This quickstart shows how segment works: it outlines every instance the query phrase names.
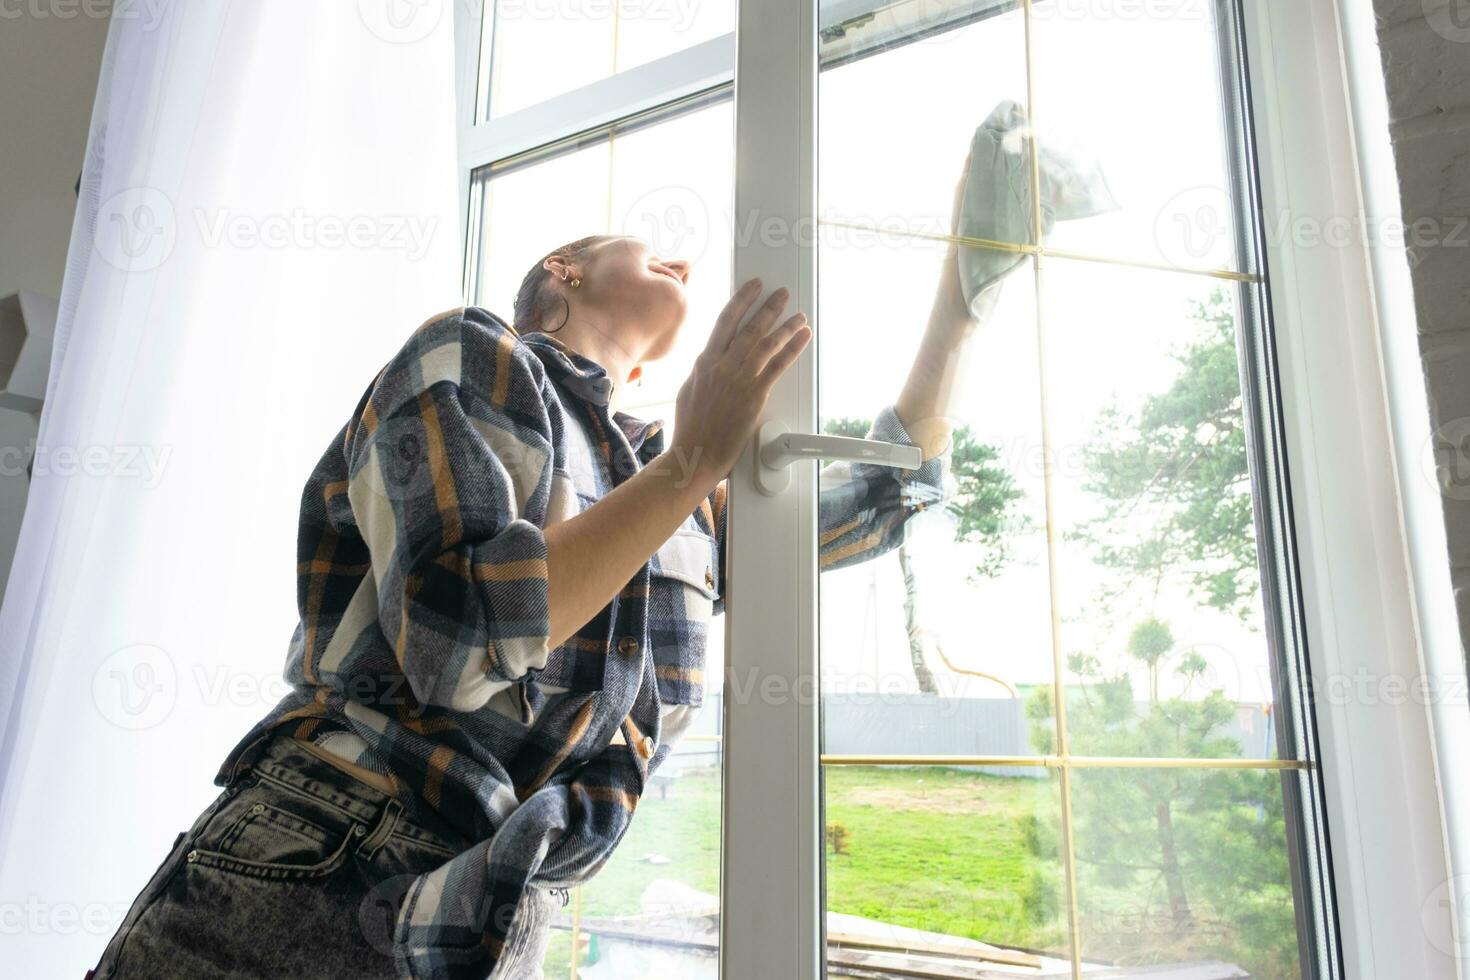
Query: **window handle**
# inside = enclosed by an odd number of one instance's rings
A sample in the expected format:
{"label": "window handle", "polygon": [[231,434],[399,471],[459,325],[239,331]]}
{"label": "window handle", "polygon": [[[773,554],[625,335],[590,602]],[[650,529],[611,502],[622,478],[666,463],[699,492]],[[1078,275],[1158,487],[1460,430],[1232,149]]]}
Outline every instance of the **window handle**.
{"label": "window handle", "polygon": [[916,446],[850,437],[805,433],[792,433],[785,424],[777,421],[767,421],[759,428],[756,467],[756,485],[764,495],[775,495],[783,491],[790,483],[790,464],[805,458],[851,461],[911,470],[919,468],[922,462],[922,450]]}

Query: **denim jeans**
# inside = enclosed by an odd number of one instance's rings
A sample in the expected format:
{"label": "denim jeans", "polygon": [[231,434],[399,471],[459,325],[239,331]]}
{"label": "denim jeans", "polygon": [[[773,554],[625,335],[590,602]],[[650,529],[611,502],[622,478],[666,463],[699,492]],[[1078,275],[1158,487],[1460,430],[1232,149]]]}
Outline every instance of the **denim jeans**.
{"label": "denim jeans", "polygon": [[[291,738],[277,735],[254,762],[182,834],[131,907],[91,975],[92,980],[187,980],[290,978],[395,978],[391,941],[397,909],[414,877],[437,867],[470,845],[446,824],[427,827],[409,821],[396,800],[308,752]],[[507,954],[492,976],[497,980],[540,980],[551,918],[564,901],[561,893],[535,887],[526,893],[513,921]]]}

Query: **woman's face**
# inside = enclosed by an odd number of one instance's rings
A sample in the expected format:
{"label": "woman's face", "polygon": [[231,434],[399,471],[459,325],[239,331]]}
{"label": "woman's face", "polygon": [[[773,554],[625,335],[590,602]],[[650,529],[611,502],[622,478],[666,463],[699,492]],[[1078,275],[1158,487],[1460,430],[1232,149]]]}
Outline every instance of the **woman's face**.
{"label": "woman's face", "polygon": [[614,313],[615,321],[642,332],[640,339],[648,345],[643,360],[654,360],[668,353],[686,316],[687,304],[685,291],[691,267],[688,261],[658,256],[647,242],[634,236],[617,236],[598,242],[580,264],[581,285],[578,298],[585,306]]}

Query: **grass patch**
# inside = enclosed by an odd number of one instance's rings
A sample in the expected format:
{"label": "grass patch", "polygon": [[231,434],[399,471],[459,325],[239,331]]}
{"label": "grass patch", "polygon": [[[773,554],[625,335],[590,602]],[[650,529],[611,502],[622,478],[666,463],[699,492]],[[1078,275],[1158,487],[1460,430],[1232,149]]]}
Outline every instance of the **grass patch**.
{"label": "grass patch", "polygon": [[[1059,897],[1045,894],[1028,848],[1028,824],[1035,819],[1050,819],[1057,806],[1050,781],[938,768],[832,766],[824,769],[827,823],[846,827],[844,854],[827,847],[828,909],[988,942],[1033,947],[1057,947],[1062,940]],[[668,800],[645,796],[613,859],[582,893],[582,912],[588,917],[637,914],[640,894],[654,879],[671,878],[709,894],[718,894],[720,786],[717,772],[689,773],[677,781]],[[546,960],[548,976],[569,977],[570,933],[556,929]],[[671,859],[668,864],[651,864],[643,858],[651,852]]]}

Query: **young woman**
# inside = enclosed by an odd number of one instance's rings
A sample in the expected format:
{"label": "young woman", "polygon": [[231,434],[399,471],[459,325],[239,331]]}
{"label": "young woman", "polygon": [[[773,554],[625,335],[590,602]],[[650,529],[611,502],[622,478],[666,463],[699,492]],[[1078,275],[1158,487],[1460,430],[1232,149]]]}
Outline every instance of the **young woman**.
{"label": "young woman", "polygon": [[[554,250],[529,271],[515,301],[514,326],[475,306],[427,320],[373,381],[306,483],[297,542],[299,621],[285,667],[293,690],[239,742],[218,771],[219,797],[183,833],[131,908],[91,976],[112,978],[539,977],[550,917],[613,854],[647,782],[702,705],[705,641],[711,617],[724,610],[725,477],[752,437],[771,389],[812,336],[802,313],[783,317],[789,293],[750,280],[733,293],[677,397],[677,433],[666,441],[662,421],[638,419],[616,407],[645,364],[669,353],[685,318],[690,263],[656,256],[640,238],[588,237]],[[824,570],[867,560],[899,544],[907,518],[942,499],[950,426],[946,418],[965,343],[978,325],[961,294],[952,244],[913,366],[895,402],[879,411],[869,437],[921,446],[924,463],[915,472],[840,462],[822,471],[820,563]]]}

